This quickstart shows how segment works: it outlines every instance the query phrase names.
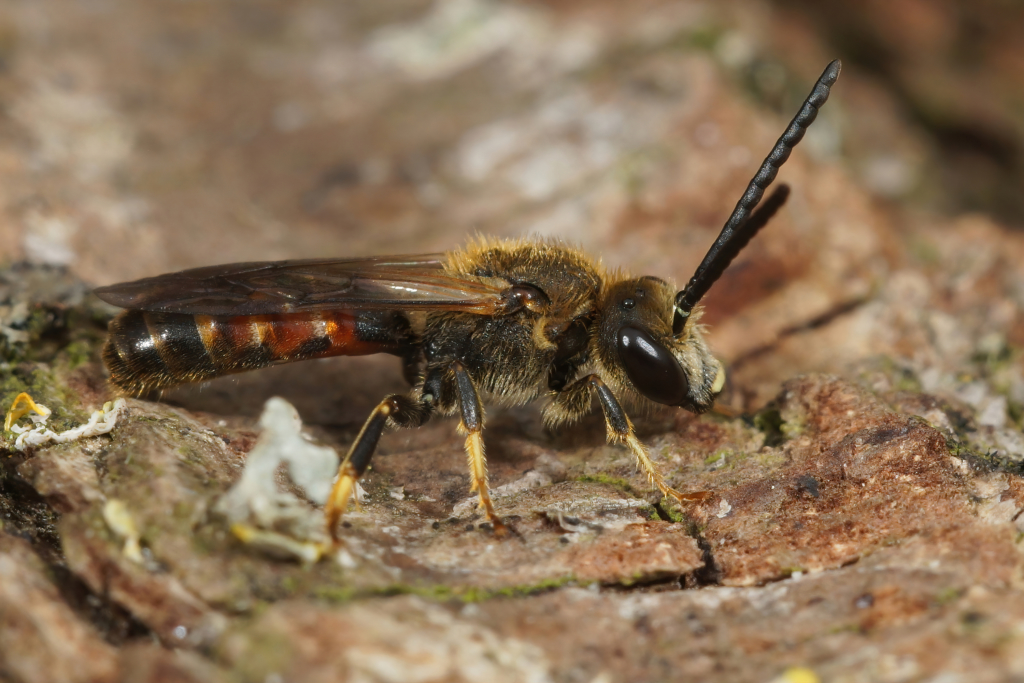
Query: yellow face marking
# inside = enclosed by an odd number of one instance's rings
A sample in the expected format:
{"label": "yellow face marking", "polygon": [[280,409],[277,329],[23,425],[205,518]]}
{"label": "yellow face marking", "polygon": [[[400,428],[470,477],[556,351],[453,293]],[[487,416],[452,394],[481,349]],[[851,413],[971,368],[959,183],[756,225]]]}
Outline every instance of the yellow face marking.
{"label": "yellow face marking", "polygon": [[717,375],[711,390],[712,394],[717,394],[721,392],[724,387],[726,379],[726,373],[721,363],[719,361]]}

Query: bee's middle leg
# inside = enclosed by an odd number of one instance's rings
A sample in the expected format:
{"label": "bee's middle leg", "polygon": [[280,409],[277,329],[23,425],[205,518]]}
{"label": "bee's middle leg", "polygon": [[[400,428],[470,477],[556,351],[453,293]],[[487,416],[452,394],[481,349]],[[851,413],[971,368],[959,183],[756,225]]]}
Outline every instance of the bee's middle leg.
{"label": "bee's middle leg", "polygon": [[401,427],[411,427],[423,425],[429,418],[432,410],[432,404],[400,395],[392,395],[387,397],[373,410],[344,459],[339,467],[338,475],[325,506],[326,523],[333,540],[338,541],[337,527],[342,515],[347,508],[357,481],[365,472],[375,451],[384,429],[388,422]]}
{"label": "bee's middle leg", "polygon": [[475,386],[464,365],[456,360],[450,366],[454,375],[455,387],[461,414],[459,432],[466,435],[465,447],[472,481],[471,492],[477,492],[479,497],[479,506],[484,509],[496,535],[505,535],[507,528],[495,511],[489,495],[487,467],[482,436],[484,417],[482,404]]}

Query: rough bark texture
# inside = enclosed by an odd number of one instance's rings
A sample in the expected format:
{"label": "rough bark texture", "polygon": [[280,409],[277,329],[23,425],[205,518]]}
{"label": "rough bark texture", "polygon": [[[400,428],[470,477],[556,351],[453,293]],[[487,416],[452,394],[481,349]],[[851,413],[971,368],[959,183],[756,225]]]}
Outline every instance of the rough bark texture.
{"label": "rough bark texture", "polygon": [[[711,492],[706,502],[683,509],[658,498],[623,448],[607,446],[599,414],[557,434],[544,430],[536,407],[489,408],[485,436],[496,507],[516,533],[498,540],[473,506],[461,440],[451,420],[384,435],[360,510],[346,514],[343,547],[313,565],[275,557],[233,535],[216,504],[239,477],[259,432],[257,418],[266,399],[280,394],[297,407],[311,438],[344,452],[373,404],[404,385],[395,358],[316,360],[169,392],[159,402],[133,399],[112,433],[20,453],[10,432],[0,434],[0,681],[799,681],[1000,681],[1024,678],[1024,518],[1024,295],[1021,179],[1024,175],[1022,12],[1011,3],[665,2],[392,2],[85,3],[45,1],[0,6],[0,339],[0,401],[5,409],[22,390],[51,408],[54,431],[77,426],[112,396],[97,354],[112,310],[88,295],[89,287],[214,262],[444,250],[472,233],[558,236],[629,270],[686,280],[753,172],[826,62],[842,56],[845,71],[821,117],[780,176],[795,188],[789,204],[725,275],[705,301],[709,340],[731,372],[720,413],[635,415],[638,431],[673,487]],[[110,513],[113,500],[138,532],[139,554]],[[282,469],[281,487],[298,493]]]}

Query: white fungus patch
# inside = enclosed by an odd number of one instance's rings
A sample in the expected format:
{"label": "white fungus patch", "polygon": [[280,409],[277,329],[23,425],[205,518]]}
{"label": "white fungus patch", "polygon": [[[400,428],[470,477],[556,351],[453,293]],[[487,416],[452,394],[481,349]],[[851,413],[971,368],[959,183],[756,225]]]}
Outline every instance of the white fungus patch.
{"label": "white fungus patch", "polygon": [[[32,403],[34,414],[28,412],[27,417],[34,423],[34,427],[24,427],[12,423],[9,428],[11,432],[18,434],[14,446],[19,451],[49,443],[65,443],[110,432],[115,426],[120,415],[126,408],[126,401],[121,398],[112,403],[106,403],[102,409],[93,412],[88,422],[75,428],[58,433],[54,432],[45,426],[52,412],[45,405]],[[15,403],[16,407],[21,397]]]}
{"label": "white fungus patch", "polygon": [[307,559],[309,549],[294,545],[298,540],[323,540],[324,528],[322,514],[293,494],[280,488],[276,476],[279,466],[285,465],[292,481],[304,491],[309,500],[322,505],[326,501],[339,463],[337,454],[332,448],[311,444],[302,434],[302,423],[295,408],[282,398],[274,397],[267,401],[259,422],[263,430],[256,444],[248,454],[245,467],[239,480],[217,503],[216,510],[226,517],[236,534],[245,542],[265,546],[282,554]]}

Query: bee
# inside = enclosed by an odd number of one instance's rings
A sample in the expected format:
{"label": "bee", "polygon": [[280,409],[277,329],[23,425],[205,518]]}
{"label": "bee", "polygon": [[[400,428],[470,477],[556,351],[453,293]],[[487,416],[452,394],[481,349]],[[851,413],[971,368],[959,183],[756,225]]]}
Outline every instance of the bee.
{"label": "bee", "polygon": [[830,63],[749,184],[719,235],[684,288],[658,277],[610,274],[580,250],[555,241],[476,239],[463,248],[441,254],[347,259],[338,258],[242,263],[199,268],[96,289],[100,299],[126,310],[113,319],[102,355],[115,387],[131,395],[287,362],[332,356],[384,353],[400,356],[410,391],[385,397],[372,411],[341,464],[325,509],[326,522],[333,539],[357,481],[366,471],[385,427],[416,428],[435,415],[460,415],[472,486],[497,535],[507,532],[490,499],[483,438],[485,397],[516,406],[544,397],[543,418],[552,427],[576,421],[589,412],[595,395],[604,414],[608,442],[626,446],[661,494],[683,502],[703,500],[706,492],[681,493],[670,486],[653,462],[621,405],[645,409],[667,404],[701,414],[711,408],[726,379],[723,365],[712,356],[704,339],[697,304],[740,251],[788,199],[789,186],[781,185],[761,204],[762,197],[828,97],[842,67],[838,60]]}

